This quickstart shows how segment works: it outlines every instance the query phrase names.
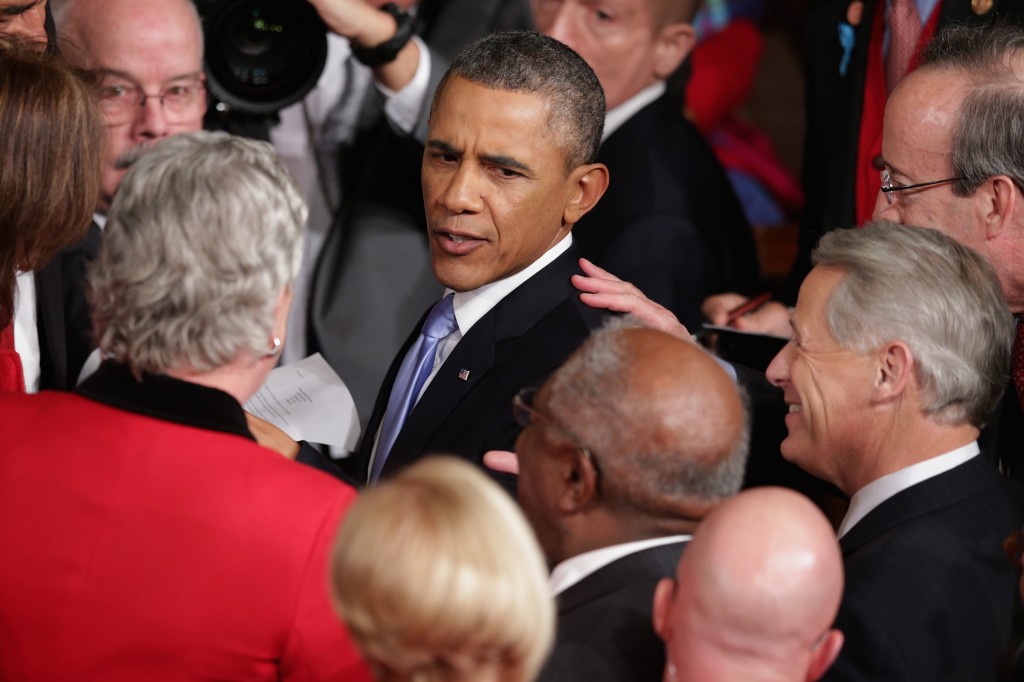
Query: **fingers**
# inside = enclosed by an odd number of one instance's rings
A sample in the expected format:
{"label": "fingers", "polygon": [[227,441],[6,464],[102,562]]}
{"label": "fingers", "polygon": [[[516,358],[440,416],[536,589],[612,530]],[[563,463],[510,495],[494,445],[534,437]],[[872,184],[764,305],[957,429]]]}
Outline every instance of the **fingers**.
{"label": "fingers", "polygon": [[515,452],[494,450],[484,454],[483,461],[485,466],[494,471],[518,475],[519,471],[517,454]]}
{"label": "fingers", "polygon": [[756,310],[736,320],[733,325],[738,329],[785,337],[790,338],[792,331],[789,323],[790,313],[787,307],[777,302],[769,302]]}
{"label": "fingers", "polygon": [[701,305],[701,311],[706,318],[713,324],[720,325],[727,325],[730,312],[748,301],[748,297],[735,293],[724,293],[708,297]]}

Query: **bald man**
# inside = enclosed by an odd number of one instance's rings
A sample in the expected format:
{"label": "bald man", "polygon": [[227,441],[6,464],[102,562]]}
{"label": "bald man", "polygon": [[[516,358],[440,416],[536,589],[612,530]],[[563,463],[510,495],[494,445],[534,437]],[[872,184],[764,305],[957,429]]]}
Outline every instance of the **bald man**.
{"label": "bald man", "polygon": [[539,679],[543,682],[661,681],[665,650],[652,627],[651,604],[658,580],[673,575],[679,555],[700,519],[719,502],[735,493],[741,485],[747,451],[748,429],[744,405],[732,380],[708,354],[693,344],[652,329],[612,328],[596,332],[537,392],[526,388],[514,401],[517,417],[524,428],[515,445],[519,460],[518,500],[537,534],[552,570],[551,588],[559,606],[556,646]]}
{"label": "bald man", "polygon": [[676,580],[665,579],[658,585],[654,605],[655,628],[667,643],[666,681],[709,682],[740,680],[747,682],[801,682],[819,679],[838,654],[843,644],[843,633],[830,627],[837,613],[843,589],[842,558],[830,524],[817,507],[800,494],[784,488],[756,488],[741,493],[721,505],[705,519],[679,563]]}

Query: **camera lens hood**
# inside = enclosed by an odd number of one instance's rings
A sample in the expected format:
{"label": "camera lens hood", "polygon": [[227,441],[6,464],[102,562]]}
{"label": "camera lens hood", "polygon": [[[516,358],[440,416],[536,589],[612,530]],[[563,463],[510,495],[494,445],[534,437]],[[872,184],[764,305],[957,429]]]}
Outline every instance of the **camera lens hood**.
{"label": "camera lens hood", "polygon": [[254,114],[272,114],[303,98],[316,84],[325,64],[327,53],[326,27],[312,6],[301,0],[212,0],[200,5],[204,26],[207,88],[214,97],[236,111]]}

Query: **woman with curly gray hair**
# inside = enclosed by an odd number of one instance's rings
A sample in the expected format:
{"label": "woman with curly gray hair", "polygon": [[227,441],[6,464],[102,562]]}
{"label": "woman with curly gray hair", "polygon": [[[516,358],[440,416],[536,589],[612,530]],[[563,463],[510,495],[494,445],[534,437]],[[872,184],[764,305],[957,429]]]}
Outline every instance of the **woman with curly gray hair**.
{"label": "woman with curly gray hair", "polygon": [[70,670],[90,679],[369,679],[368,671],[332,612],[325,588],[329,542],[355,494],[351,488],[256,444],[241,406],[262,383],[281,350],[293,279],[299,265],[306,208],[294,183],[268,144],[214,133],[190,133],[162,140],[128,171],[114,200],[91,278],[95,328],[104,363],[74,394],[47,392],[32,396],[0,396],[0,510],[0,546],[17,548],[0,554],[0,679],[60,679]]}

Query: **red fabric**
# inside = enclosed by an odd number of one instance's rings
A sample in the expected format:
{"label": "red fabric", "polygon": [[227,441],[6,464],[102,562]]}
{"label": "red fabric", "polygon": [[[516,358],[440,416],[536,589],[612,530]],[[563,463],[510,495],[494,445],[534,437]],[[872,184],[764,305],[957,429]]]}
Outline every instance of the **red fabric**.
{"label": "red fabric", "polygon": [[14,342],[13,321],[0,331],[0,392],[8,392],[25,393],[25,386],[23,368],[20,357],[15,348]]}
{"label": "red fabric", "polygon": [[1024,410],[1024,322],[1018,320],[1016,326],[1016,334],[1013,346],[1011,367],[1013,381],[1022,410]]}
{"label": "red fabric", "polygon": [[706,133],[733,115],[748,99],[753,86],[763,45],[763,40],[756,26],[748,20],[737,19],[732,21],[719,32],[709,37],[696,46],[691,55],[692,72],[685,90],[686,113],[702,133]]}
{"label": "red fabric", "polygon": [[295,463],[240,436],[179,425],[118,410],[70,393],[44,392],[38,395],[0,394],[0,549],[0,679],[63,680],[341,680],[367,682],[372,678],[331,607],[327,584],[327,561],[334,533],[356,492],[323,474]]}
{"label": "red fabric", "polygon": [[[879,170],[874,164],[875,157],[881,157],[883,118],[887,95],[885,62],[882,51],[884,32],[884,10],[885,0],[876,0],[870,37],[857,160],[856,191],[857,224],[861,225],[871,219],[880,186]],[[928,22],[922,29],[915,53],[908,70],[913,70],[920,59],[921,53],[934,33],[938,23],[940,2],[933,11]]]}
{"label": "red fabric", "polygon": [[710,140],[716,155],[724,167],[741,171],[755,179],[767,189],[785,211],[792,215],[802,209],[804,197],[800,184],[785,167],[779,159],[769,138],[760,129],[733,118],[715,130]]}
{"label": "red fabric", "polygon": [[886,71],[887,89],[890,93],[909,70],[910,64],[918,50],[922,28],[921,19],[914,0],[891,0],[888,21],[890,32],[888,53],[886,61]]}

